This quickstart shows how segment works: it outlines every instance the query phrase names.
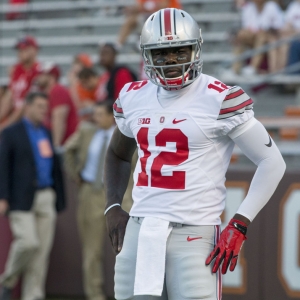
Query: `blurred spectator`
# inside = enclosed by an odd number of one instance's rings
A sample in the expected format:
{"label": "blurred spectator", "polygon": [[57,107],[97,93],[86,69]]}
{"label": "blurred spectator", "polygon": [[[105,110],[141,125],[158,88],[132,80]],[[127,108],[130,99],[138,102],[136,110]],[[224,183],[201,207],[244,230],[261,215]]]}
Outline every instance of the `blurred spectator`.
{"label": "blurred spectator", "polygon": [[18,40],[15,47],[18,51],[18,63],[12,67],[9,86],[1,102],[0,119],[0,131],[7,126],[18,120],[22,117],[23,109],[24,99],[30,88],[34,77],[35,77],[38,72],[38,67],[39,65],[37,61],[38,46],[36,41],[32,36],[27,36]]}
{"label": "blurred spectator", "polygon": [[97,98],[97,90],[99,86],[100,80],[99,76],[96,71],[92,68],[83,68],[78,74],[78,78],[80,86],[86,91],[89,93],[89,98],[87,102],[92,103],[96,102]]}
{"label": "blurred spectator", "polygon": [[234,1],[235,3],[235,7],[237,11],[238,9],[238,11],[242,9],[246,3],[248,1],[246,0],[236,0]]}
{"label": "blurred spectator", "polygon": [[2,289],[0,293],[0,300],[11,300],[11,292],[21,274],[23,275],[22,286],[22,299],[45,299],[44,285],[48,267],[48,260],[54,236],[56,214],[55,207],[59,211],[65,207],[62,177],[59,161],[54,153],[49,131],[41,125],[48,110],[48,101],[47,96],[41,93],[28,94],[26,99],[24,119],[15,124],[10,126],[3,131],[0,142],[0,215],[8,214],[13,237],[13,241],[4,272],[1,276]]}
{"label": "blurred spectator", "polygon": [[286,34],[284,35],[290,35],[290,36],[300,33],[300,0],[293,0],[288,6],[285,15],[285,25],[282,31]]}
{"label": "blurred spectator", "polygon": [[64,87],[58,83],[60,75],[60,71],[58,67],[50,61],[46,63],[42,63],[40,67],[38,76],[36,77],[35,82],[39,86],[40,91],[44,92],[48,95],[49,99],[49,112],[47,117],[46,124],[47,128],[51,129],[53,139],[53,143],[56,150],[60,151],[61,147],[68,137],[74,133],[76,129],[78,123],[78,119],[75,106],[71,98],[69,91]]}
{"label": "blurred spectator", "polygon": [[78,75],[82,69],[87,68],[92,68],[93,64],[91,59],[89,55],[85,53],[81,53],[81,54],[76,55],[73,62],[70,70],[68,75],[69,83],[69,89],[73,100],[77,108],[78,109],[91,105],[94,103],[94,95],[93,91],[91,91],[83,87],[79,80]]}
{"label": "blurred spectator", "polygon": [[101,102],[109,99],[113,102],[118,97],[119,93],[125,84],[136,80],[136,76],[130,69],[123,65],[116,64],[116,60],[117,52],[112,44],[106,44],[100,48],[100,58],[99,63],[106,71],[99,77],[95,70],[90,68],[85,68],[80,71],[78,75],[82,87],[90,92],[92,96],[92,101],[96,101]]}
{"label": "blurred spectator", "polygon": [[106,71],[101,75],[98,86],[97,91],[97,101],[101,101],[109,99],[113,100],[117,99],[120,92],[124,85],[130,82],[137,80],[136,76],[127,66],[118,64],[116,63],[117,55],[117,51],[114,45],[109,43],[105,43],[100,49],[99,56],[99,63]]}
{"label": "blurred spectator", "polygon": [[[300,63],[300,39],[293,41],[290,46],[289,52],[288,53],[288,57],[287,66],[291,66],[297,63]],[[292,74],[298,74],[300,73],[300,69],[290,72]]]}
{"label": "blurred spectator", "polygon": [[[278,4],[274,1],[254,0],[246,3],[242,8],[242,28],[237,34],[235,42],[235,55],[239,55],[248,48],[256,49],[268,43],[276,41],[279,36],[278,31],[283,27],[283,14]],[[242,73],[245,75],[252,75],[258,72],[263,60],[264,54],[257,54],[251,58],[249,65],[242,69]],[[272,49],[267,54],[269,71],[273,73],[276,68],[276,53],[277,49]],[[242,67],[241,62],[234,63],[233,69],[235,73],[239,73]]]}
{"label": "blurred spectator", "polygon": [[3,85],[0,85],[0,112],[1,110],[1,106],[2,100],[7,90],[7,86]]}
{"label": "blurred spectator", "polygon": [[9,0],[9,4],[11,5],[12,11],[6,15],[6,19],[9,20],[21,19],[25,17],[26,17],[26,13],[22,12],[14,11],[17,9],[17,5],[18,6],[30,3],[29,2],[29,0]]}
{"label": "blurred spectator", "polygon": [[176,8],[181,9],[180,0],[137,0],[136,6],[130,6],[125,9],[126,19],[120,30],[118,39],[117,43],[120,48],[124,45],[128,37],[133,30],[137,27],[138,23],[138,19],[141,14],[146,18],[151,14],[159,10],[160,9],[169,7],[172,8]]}
{"label": "blurred spectator", "polygon": [[[281,38],[291,37],[295,35],[300,34],[300,0],[295,0],[288,5],[285,15],[285,25],[281,32]],[[289,43],[282,45],[279,49],[276,61],[277,61],[277,71],[278,71],[286,67],[286,65],[291,65],[300,61],[299,58],[300,54],[299,41],[297,40],[292,42],[291,47]],[[295,73],[300,73],[300,71]]]}
{"label": "blurred spectator", "polygon": [[105,199],[103,184],[103,170],[105,153],[115,127],[112,107],[110,102],[105,101],[97,103],[94,107],[94,124],[81,123],[81,127],[67,140],[65,148],[65,164],[66,170],[70,177],[76,181],[79,187],[79,201],[77,218],[83,253],[84,289],[88,300],[102,300],[106,299],[103,291],[104,276],[103,271],[103,253],[104,249],[103,240],[106,230],[105,219],[104,215]]}

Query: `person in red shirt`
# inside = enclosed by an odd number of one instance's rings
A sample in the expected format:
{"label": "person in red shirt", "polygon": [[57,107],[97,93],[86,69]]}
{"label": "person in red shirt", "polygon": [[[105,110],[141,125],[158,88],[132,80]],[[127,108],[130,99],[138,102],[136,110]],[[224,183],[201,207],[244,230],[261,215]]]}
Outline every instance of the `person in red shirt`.
{"label": "person in red shirt", "polygon": [[38,72],[39,63],[37,61],[38,45],[35,39],[31,36],[25,36],[17,41],[15,48],[18,50],[18,63],[11,68],[10,81],[9,86],[4,96],[3,96],[0,114],[0,131],[9,125],[21,118],[23,111],[24,99],[30,88],[34,78]]}
{"label": "person in red shirt", "polygon": [[62,145],[63,145],[67,138],[75,132],[78,123],[78,119],[75,106],[71,98],[69,91],[63,86],[58,83],[60,75],[60,71],[58,67],[54,63],[50,62],[45,63],[41,64],[39,72],[35,80],[35,82],[40,90],[48,94],[49,100],[49,111],[47,120],[45,121],[45,125],[51,130],[52,134],[53,142],[54,146],[58,151]]}
{"label": "person in red shirt", "polygon": [[136,80],[136,76],[129,68],[124,65],[120,65],[116,64],[117,52],[113,44],[107,43],[100,48],[100,56],[99,63],[106,71],[99,77],[93,69],[89,68],[85,68],[80,71],[78,75],[81,84],[84,88],[92,93],[92,98],[89,100],[99,102],[107,100],[114,101],[118,96],[121,90],[126,83],[131,82]]}
{"label": "person in red shirt", "polygon": [[29,0],[9,0],[8,2],[11,6],[12,10],[13,11],[6,14],[6,19],[9,20],[23,19],[27,16],[26,13],[22,12],[22,10],[20,11],[16,10],[16,7],[28,4],[29,2]]}
{"label": "person in red shirt", "polygon": [[117,54],[118,54],[114,44],[110,43],[107,43],[100,47],[99,58],[99,63],[106,71],[101,75],[97,91],[97,101],[110,100],[116,100],[123,86],[129,82],[135,81],[137,80],[136,76],[127,66],[123,65],[116,64]]}

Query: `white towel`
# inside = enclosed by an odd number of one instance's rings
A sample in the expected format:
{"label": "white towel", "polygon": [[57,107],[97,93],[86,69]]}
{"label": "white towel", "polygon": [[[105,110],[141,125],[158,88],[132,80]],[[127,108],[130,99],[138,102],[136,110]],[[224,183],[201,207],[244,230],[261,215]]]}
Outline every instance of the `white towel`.
{"label": "white towel", "polygon": [[146,295],[161,296],[163,289],[165,272],[166,252],[166,245],[168,237],[172,229],[168,221],[152,217],[145,217],[141,225],[138,241],[137,255],[136,270],[134,288],[134,295]]}

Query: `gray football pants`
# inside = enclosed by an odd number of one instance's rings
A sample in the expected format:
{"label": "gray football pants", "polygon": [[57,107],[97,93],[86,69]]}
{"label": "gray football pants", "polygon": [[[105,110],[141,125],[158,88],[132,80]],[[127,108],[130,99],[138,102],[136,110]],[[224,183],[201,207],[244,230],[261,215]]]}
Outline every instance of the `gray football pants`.
{"label": "gray football pants", "polygon": [[115,296],[117,300],[133,299],[134,300],[186,300],[190,299],[221,300],[221,276],[220,272],[213,274],[211,271],[211,266],[206,266],[205,261],[212,250],[219,237],[220,226],[189,226],[174,223],[172,231],[169,236],[167,242],[166,256],[165,281],[163,293],[161,297],[149,296],[133,296],[137,250],[138,238],[139,232],[143,218],[131,217],[127,225],[122,251],[117,255],[115,269]]}

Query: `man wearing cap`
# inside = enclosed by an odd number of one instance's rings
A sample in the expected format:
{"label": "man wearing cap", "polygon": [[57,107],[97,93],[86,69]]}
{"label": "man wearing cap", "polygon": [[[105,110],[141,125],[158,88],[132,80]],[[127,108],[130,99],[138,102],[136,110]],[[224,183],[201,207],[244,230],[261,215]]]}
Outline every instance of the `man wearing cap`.
{"label": "man wearing cap", "polygon": [[50,62],[40,64],[39,73],[36,78],[35,82],[40,90],[48,95],[49,99],[49,111],[48,116],[46,122],[46,126],[51,130],[53,138],[53,143],[56,150],[59,150],[68,137],[74,133],[78,124],[78,120],[75,106],[71,98],[69,91],[63,86],[58,83],[60,75],[60,71],[58,67],[54,63]]}
{"label": "man wearing cap", "polygon": [[38,45],[34,37],[30,36],[25,36],[17,41],[15,47],[18,52],[18,63],[12,67],[11,72],[9,87],[3,97],[0,114],[0,131],[4,128],[16,121],[20,119],[23,111],[24,99],[29,90],[33,80],[37,73],[39,64],[37,61]]}

